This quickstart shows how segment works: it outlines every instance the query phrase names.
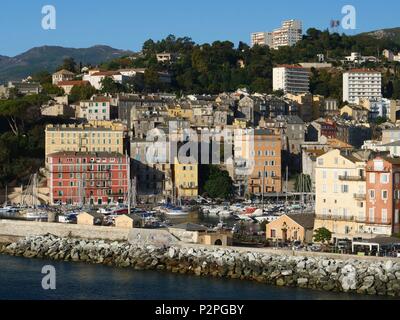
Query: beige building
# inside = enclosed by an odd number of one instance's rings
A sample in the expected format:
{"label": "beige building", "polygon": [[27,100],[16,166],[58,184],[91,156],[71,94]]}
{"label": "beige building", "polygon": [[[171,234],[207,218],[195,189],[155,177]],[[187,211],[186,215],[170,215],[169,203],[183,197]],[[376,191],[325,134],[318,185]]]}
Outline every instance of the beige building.
{"label": "beige building", "polygon": [[68,81],[73,80],[75,75],[74,73],[64,69],[61,70],[57,72],[52,75],[52,81],[53,85],[57,85],[60,82],[64,81]]}
{"label": "beige building", "polygon": [[206,227],[199,225],[191,223],[184,223],[182,224],[176,225],[169,228],[168,231],[182,242],[207,245],[215,245],[226,246],[231,245],[232,241],[232,234],[218,231],[211,231]]}
{"label": "beige building", "polygon": [[311,214],[296,214],[294,215],[284,215],[280,217],[276,220],[269,223],[266,227],[266,238],[274,241],[287,242],[300,241],[303,243],[313,243],[313,231],[315,216]]}
{"label": "beige building", "polygon": [[112,152],[121,154],[125,154],[125,143],[127,134],[127,130],[126,126],[119,122],[103,121],[92,121],[87,124],[73,125],[47,125],[45,132],[45,149],[46,159],[49,154],[65,151],[86,152]]}
{"label": "beige building", "polygon": [[77,224],[80,225],[94,225],[94,216],[88,213],[84,212],[82,213],[80,213],[77,217]]}
{"label": "beige building", "polygon": [[316,170],[316,212],[315,229],[325,227],[333,233],[333,240],[340,239],[349,239],[361,237],[364,229],[364,223],[366,215],[366,180],[365,170],[366,162],[362,155],[357,153],[346,151],[342,151],[335,149],[317,158]]}
{"label": "beige building", "polygon": [[187,164],[179,163],[178,159],[175,159],[175,162],[173,166],[173,171],[175,191],[175,196],[178,198],[193,198],[198,196],[198,164],[194,161]]}
{"label": "beige building", "polygon": [[118,228],[125,229],[129,229],[133,228],[134,224],[134,220],[128,216],[126,215],[122,215],[115,218],[115,227]]}

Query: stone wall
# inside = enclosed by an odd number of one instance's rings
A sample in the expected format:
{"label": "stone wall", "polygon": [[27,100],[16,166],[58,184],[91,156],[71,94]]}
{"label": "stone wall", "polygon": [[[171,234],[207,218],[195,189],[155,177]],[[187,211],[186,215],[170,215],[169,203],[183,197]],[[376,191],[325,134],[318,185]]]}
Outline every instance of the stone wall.
{"label": "stone wall", "polygon": [[355,259],[349,256],[344,260],[320,256],[295,256],[288,254],[275,254],[265,251],[260,252],[244,249],[174,244],[160,246],[139,241],[135,243],[99,240],[85,240],[73,238],[60,238],[52,235],[27,237],[8,245],[0,245],[0,253],[21,256],[29,258],[43,258],[53,260],[77,261],[123,267],[128,267],[138,270],[164,270],[177,273],[256,281],[262,283],[280,286],[288,286],[330,291],[358,293],[362,294],[400,296],[400,261]]}
{"label": "stone wall", "polygon": [[67,224],[40,222],[19,221],[11,220],[0,220],[0,235],[15,236],[22,237],[40,235],[45,235],[50,233],[59,237],[73,237],[89,239],[120,240],[119,241],[128,240],[130,229],[123,229],[108,227]]}

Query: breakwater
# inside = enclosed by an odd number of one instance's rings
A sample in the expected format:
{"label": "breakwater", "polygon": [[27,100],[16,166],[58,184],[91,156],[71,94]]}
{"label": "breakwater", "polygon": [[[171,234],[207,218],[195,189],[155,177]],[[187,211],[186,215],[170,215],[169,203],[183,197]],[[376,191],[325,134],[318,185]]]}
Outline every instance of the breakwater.
{"label": "breakwater", "polygon": [[262,283],[280,286],[296,287],[339,292],[346,292],[373,295],[379,295],[400,296],[400,261],[385,259],[336,259],[325,256],[307,256],[284,254],[275,254],[268,252],[239,250],[232,248],[224,248],[192,246],[178,244],[162,245],[156,245],[140,241],[136,242],[97,240],[86,240],[75,238],[59,237],[51,235],[42,235],[38,236],[29,236],[11,244],[0,246],[0,253],[31,258],[41,258],[53,260],[76,261],[114,266],[139,270],[163,270],[176,273],[256,281]]}

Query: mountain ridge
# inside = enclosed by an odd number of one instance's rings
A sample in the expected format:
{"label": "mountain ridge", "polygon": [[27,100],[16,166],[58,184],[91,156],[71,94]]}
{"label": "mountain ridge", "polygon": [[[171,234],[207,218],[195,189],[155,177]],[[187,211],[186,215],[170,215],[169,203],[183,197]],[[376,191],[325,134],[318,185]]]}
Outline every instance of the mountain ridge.
{"label": "mountain ridge", "polygon": [[123,56],[132,55],[134,52],[127,50],[116,49],[106,45],[96,45],[86,48],[71,48],[60,46],[51,46],[45,45],[32,48],[18,55],[11,57],[0,55],[0,83],[12,80],[20,80],[28,76],[43,70],[50,72],[54,72],[58,66],[60,66],[65,58],[73,58],[78,63],[94,65]]}

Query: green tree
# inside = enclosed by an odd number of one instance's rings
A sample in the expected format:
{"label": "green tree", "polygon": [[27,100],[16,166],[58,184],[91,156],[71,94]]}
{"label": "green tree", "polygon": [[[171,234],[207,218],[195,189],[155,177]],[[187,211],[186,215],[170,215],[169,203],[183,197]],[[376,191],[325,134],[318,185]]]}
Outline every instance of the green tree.
{"label": "green tree", "polygon": [[327,229],[323,227],[322,228],[316,229],[314,232],[314,237],[313,237],[315,242],[320,242],[324,244],[330,242],[332,237],[332,232]]}
{"label": "green tree", "polygon": [[311,178],[309,175],[303,174],[301,174],[297,176],[295,183],[295,191],[298,192],[303,192],[308,193],[312,192],[312,183]]}
{"label": "green tree", "polygon": [[43,103],[49,99],[44,96],[34,95],[24,97],[11,100],[0,101],[0,116],[7,120],[10,129],[16,137],[25,130],[25,124],[36,120],[40,118],[40,108]]}
{"label": "green tree", "polygon": [[45,71],[42,71],[37,73],[32,76],[32,81],[40,83],[42,86],[46,84],[52,84],[52,76],[49,72]]}
{"label": "green tree", "polygon": [[64,95],[64,90],[61,88],[50,83],[44,83],[42,86],[43,90],[43,94],[44,93],[48,95],[54,95],[59,96]]}
{"label": "green tree", "polygon": [[209,167],[209,174],[204,185],[204,190],[208,195],[210,197],[214,199],[218,198],[221,199],[228,199],[232,197],[233,193],[233,182],[227,171],[224,171],[213,165]]}
{"label": "green tree", "polygon": [[73,103],[82,100],[87,100],[91,98],[96,92],[96,89],[90,85],[83,85],[81,86],[74,86],[71,91],[70,94],[69,98],[71,103]]}
{"label": "green tree", "polygon": [[125,92],[126,90],[125,86],[119,83],[114,81],[111,77],[106,77],[100,82],[101,86],[101,93],[110,93],[114,94],[116,93]]}
{"label": "green tree", "polygon": [[57,69],[60,70],[64,69],[75,73],[77,70],[77,65],[74,59],[70,57],[64,59],[62,65]]}

